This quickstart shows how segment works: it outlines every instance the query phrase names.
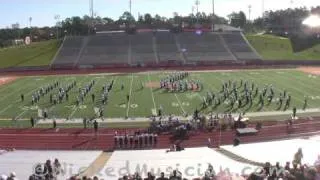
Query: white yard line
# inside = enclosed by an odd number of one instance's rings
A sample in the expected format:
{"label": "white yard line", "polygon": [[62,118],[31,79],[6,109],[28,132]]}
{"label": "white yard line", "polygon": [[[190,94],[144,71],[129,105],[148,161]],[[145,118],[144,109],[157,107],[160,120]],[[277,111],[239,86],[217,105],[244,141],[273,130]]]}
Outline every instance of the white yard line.
{"label": "white yard line", "polygon": [[[154,89],[150,87],[150,89],[152,97],[154,108],[155,112],[157,112],[157,109],[154,96],[153,90]],[[148,79],[150,84],[151,83],[150,76],[149,72],[148,74]]]}
{"label": "white yard line", "polygon": [[180,106],[180,107],[184,114],[186,113],[186,112],[183,107],[176,93],[174,93],[175,96]]}
{"label": "white yard line", "polygon": [[73,110],[68,117],[68,119],[70,119],[78,109],[79,108],[75,106],[74,105]]}
{"label": "white yard line", "polygon": [[17,119],[27,112],[29,110],[25,110],[19,114],[15,119]]}
{"label": "white yard line", "polygon": [[127,104],[127,108],[126,117],[130,116],[129,115],[130,105],[131,98],[133,97],[131,97],[132,93],[132,89],[133,79],[133,72],[132,75],[130,88],[129,97],[129,99]]}
{"label": "white yard line", "polygon": [[4,112],[8,109],[12,107],[12,104],[10,104],[10,105],[0,111],[0,115],[1,114]]}

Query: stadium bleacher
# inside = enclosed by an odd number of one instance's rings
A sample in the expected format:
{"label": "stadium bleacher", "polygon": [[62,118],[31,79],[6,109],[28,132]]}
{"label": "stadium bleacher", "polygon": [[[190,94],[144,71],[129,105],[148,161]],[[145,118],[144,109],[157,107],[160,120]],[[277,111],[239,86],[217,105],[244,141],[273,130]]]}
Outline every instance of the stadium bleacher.
{"label": "stadium bleacher", "polygon": [[66,37],[61,47],[54,60],[53,61],[53,65],[73,65],[76,61],[80,52],[83,43],[84,37],[82,36],[70,36]]}
{"label": "stadium bleacher", "polygon": [[187,60],[188,61],[204,61],[225,60],[234,60],[232,56],[223,45],[218,34],[214,33],[207,33],[199,34],[192,32],[187,32],[179,35],[179,40],[181,44],[181,48],[184,53]]}
{"label": "stadium bleacher", "polygon": [[182,61],[179,50],[176,43],[175,35],[169,32],[157,32],[156,34],[157,52],[158,58],[160,62],[166,62],[174,60],[177,61]]}
{"label": "stadium bleacher", "polygon": [[254,49],[250,47],[249,43],[248,43],[240,32],[234,32],[230,33],[222,33],[222,36],[230,50],[238,60],[248,60],[261,59],[258,54],[254,51]]}
{"label": "stadium bleacher", "polygon": [[111,34],[104,34],[100,35],[90,36],[89,39],[88,43],[84,49],[79,60],[79,65],[99,65],[103,64],[124,63],[128,63],[128,55],[129,45],[128,47],[129,42],[128,35],[124,33],[113,33]]}
{"label": "stadium bleacher", "polygon": [[137,34],[129,36],[130,42],[131,53],[130,58],[131,59],[130,64],[145,63],[156,63],[156,56],[154,50],[153,37],[154,37],[152,33],[137,33]]}
{"label": "stadium bleacher", "polygon": [[206,32],[202,33],[188,32],[177,34],[171,33],[168,31],[159,31],[155,33],[149,32],[139,32],[133,35],[129,35],[123,32],[103,33],[85,37],[81,36],[71,37],[66,37],[58,53],[53,62],[53,66],[73,66],[71,67],[89,66],[93,67],[98,66],[119,64],[124,65],[153,64],[164,64],[173,62],[181,64],[185,63],[204,62],[208,62],[236,60],[250,60],[261,59],[255,51],[249,44],[240,32],[224,32],[220,33],[216,32]]}

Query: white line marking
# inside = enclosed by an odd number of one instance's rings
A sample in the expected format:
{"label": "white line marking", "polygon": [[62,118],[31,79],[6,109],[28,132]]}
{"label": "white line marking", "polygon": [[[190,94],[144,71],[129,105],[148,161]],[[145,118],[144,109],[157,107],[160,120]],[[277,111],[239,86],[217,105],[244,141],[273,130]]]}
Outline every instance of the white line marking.
{"label": "white line marking", "polygon": [[12,107],[12,104],[10,104],[10,105],[0,111],[0,115],[1,114],[4,112],[8,109]]}
{"label": "white line marking", "polygon": [[176,93],[174,93],[175,96],[180,106],[180,107],[184,114],[187,112],[183,109],[183,108],[181,103]]}
{"label": "white line marking", "polygon": [[[154,89],[150,87],[150,89],[151,93],[154,106],[155,113],[156,111],[157,113],[157,109],[154,96],[153,90]],[[150,84],[151,83],[150,76],[149,72],[148,74],[148,79]]]}
{"label": "white line marking", "polygon": [[15,119],[17,119],[27,112],[29,110],[25,110],[19,114]]}
{"label": "white line marking", "polygon": [[132,73],[131,83],[130,87],[129,98],[127,106],[126,118],[127,117],[129,116],[130,105],[130,101],[132,97],[131,98],[132,90],[133,79],[133,75]]}
{"label": "white line marking", "polygon": [[79,108],[78,107],[74,107],[73,110],[69,116],[68,119],[70,119]]}

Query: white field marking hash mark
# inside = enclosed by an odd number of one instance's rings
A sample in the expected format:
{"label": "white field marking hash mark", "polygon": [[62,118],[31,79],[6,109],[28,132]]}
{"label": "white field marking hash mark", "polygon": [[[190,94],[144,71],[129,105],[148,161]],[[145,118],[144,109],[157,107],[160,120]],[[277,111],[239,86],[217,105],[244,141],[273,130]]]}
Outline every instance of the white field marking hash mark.
{"label": "white field marking hash mark", "polygon": [[[154,88],[150,88],[151,93],[154,106],[155,113],[156,111],[157,113],[157,109],[154,96],[153,89]],[[150,77],[150,73],[148,73],[148,78],[150,84],[151,82]]]}
{"label": "white field marking hash mark", "polygon": [[132,75],[130,87],[129,98],[127,108],[126,117],[128,117],[130,108],[130,103],[132,96],[131,98],[132,92],[133,77],[134,77],[132,73]]}

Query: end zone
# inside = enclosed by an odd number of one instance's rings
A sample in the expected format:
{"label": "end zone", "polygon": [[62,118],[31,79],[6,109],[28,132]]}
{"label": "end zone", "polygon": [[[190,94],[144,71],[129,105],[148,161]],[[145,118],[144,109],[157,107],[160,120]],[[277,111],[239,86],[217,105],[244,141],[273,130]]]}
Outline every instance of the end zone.
{"label": "end zone", "polygon": [[0,76],[0,86],[7,84],[16,80],[17,79],[19,78],[15,76]]}
{"label": "end zone", "polygon": [[296,68],[299,70],[306,73],[314,75],[320,75],[320,67],[298,67],[300,68]]}

